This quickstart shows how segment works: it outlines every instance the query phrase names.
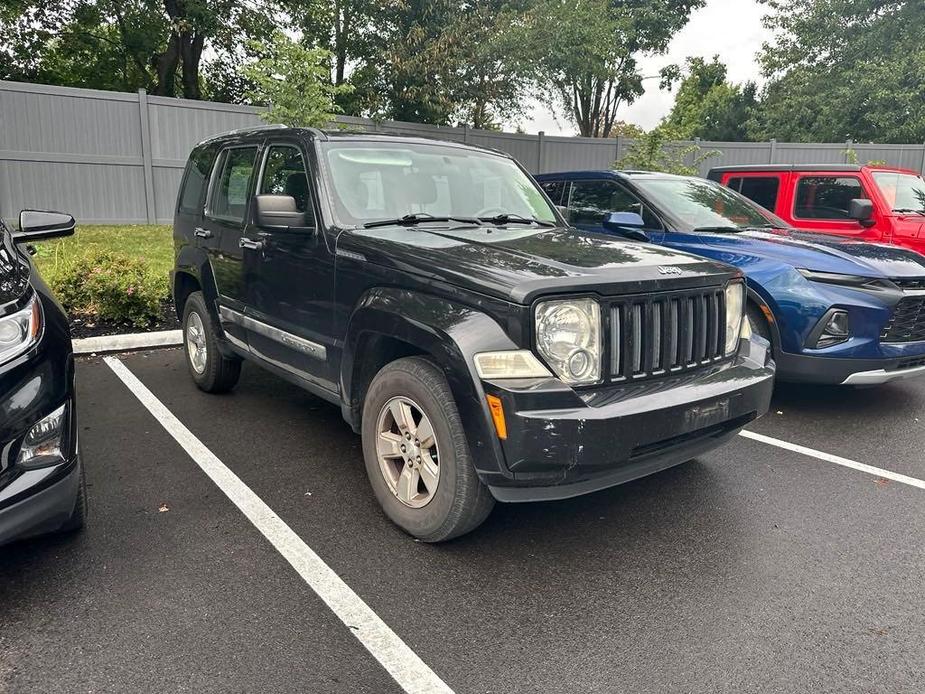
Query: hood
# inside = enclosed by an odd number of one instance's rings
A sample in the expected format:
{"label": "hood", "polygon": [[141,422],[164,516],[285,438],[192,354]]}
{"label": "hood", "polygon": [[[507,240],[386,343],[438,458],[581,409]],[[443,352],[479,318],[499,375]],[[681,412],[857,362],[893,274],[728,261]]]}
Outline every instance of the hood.
{"label": "hood", "polygon": [[30,271],[29,264],[23,259],[12,240],[12,236],[4,225],[0,222],[0,307],[19,299],[26,291],[29,285]]}
{"label": "hood", "polygon": [[[858,242],[850,239],[792,229],[781,229],[770,231],[747,231],[736,233],[698,233],[704,246],[715,250],[710,255],[716,257],[716,250],[726,251],[721,260],[743,267],[751,260],[772,260],[801,269],[876,278],[898,278],[925,277],[925,257],[911,250],[889,245]],[[693,246],[686,247],[697,253]]]}
{"label": "hood", "polygon": [[724,264],[650,244],[635,243],[607,235],[584,232],[569,228],[486,227],[452,229],[413,227],[386,227],[345,231],[337,238],[337,254],[343,257],[362,256],[365,260],[426,276],[432,279],[525,305],[543,293],[590,292],[605,295],[688,288],[721,284],[740,272]]}

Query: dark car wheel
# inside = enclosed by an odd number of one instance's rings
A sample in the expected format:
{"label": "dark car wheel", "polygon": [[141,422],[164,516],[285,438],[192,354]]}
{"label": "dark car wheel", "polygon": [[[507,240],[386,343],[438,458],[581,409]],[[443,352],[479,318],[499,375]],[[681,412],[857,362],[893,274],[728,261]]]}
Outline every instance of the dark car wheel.
{"label": "dark car wheel", "polygon": [[363,447],[366,470],[375,495],[390,519],[408,533],[426,542],[441,542],[469,532],[482,523],[493,508],[494,500],[486,486],[480,482],[471,461],[467,439],[451,392],[443,374],[428,360],[413,356],[387,364],[373,379],[365,399],[362,424]]}
{"label": "dark car wheel", "polygon": [[189,296],[184,308],[183,323],[183,341],[187,364],[193,380],[201,390],[211,393],[220,393],[230,391],[240,379],[241,359],[224,356],[218,347],[219,337],[218,329],[207,308],[202,293],[197,291]]}

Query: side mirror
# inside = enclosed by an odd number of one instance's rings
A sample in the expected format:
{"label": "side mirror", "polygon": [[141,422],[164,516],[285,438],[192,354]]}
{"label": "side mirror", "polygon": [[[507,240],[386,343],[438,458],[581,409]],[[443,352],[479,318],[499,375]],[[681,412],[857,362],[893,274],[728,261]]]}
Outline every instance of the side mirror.
{"label": "side mirror", "polygon": [[17,243],[22,243],[73,235],[76,224],[75,219],[69,214],[51,211],[31,210],[21,210],[19,217],[19,230],[13,233],[13,240]]}
{"label": "side mirror", "polygon": [[849,203],[848,215],[850,219],[856,220],[863,226],[872,226],[874,223],[873,219],[874,209],[873,201],[866,199],[852,199]]}
{"label": "side mirror", "polygon": [[569,207],[561,205],[555,205],[558,211],[567,222],[569,220],[570,212]]}
{"label": "side mirror", "polygon": [[645,223],[642,217],[638,213],[632,212],[613,212],[604,217],[603,223],[603,227],[609,231],[612,231],[630,239],[645,242],[649,242],[649,237],[643,229]]}
{"label": "side mirror", "polygon": [[306,214],[298,210],[295,198],[287,195],[277,195],[266,194],[256,196],[256,226],[271,230],[306,229]]}

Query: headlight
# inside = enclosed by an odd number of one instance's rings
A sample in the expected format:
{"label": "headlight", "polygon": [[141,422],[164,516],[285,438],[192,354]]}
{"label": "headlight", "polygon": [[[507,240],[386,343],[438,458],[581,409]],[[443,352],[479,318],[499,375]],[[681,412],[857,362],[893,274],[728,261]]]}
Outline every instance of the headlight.
{"label": "headlight", "polygon": [[730,356],[736,351],[741,332],[741,327],[744,316],[744,305],[745,295],[744,282],[730,282],[725,289],[725,309],[726,323],[725,356]]}
{"label": "headlight", "polygon": [[17,462],[24,467],[39,467],[57,464],[64,460],[63,445],[63,437],[67,412],[67,404],[64,404],[48,415],[34,424],[23,440]]}
{"label": "headlight", "polygon": [[586,384],[599,382],[601,373],[601,325],[599,304],[592,298],[548,301],[537,305],[535,319],[537,348],[539,353],[562,381],[571,384]]}
{"label": "headlight", "polygon": [[41,302],[35,294],[26,307],[8,316],[0,317],[0,364],[6,363],[26,351],[38,341],[41,335],[42,323]]}
{"label": "headlight", "polygon": [[898,290],[897,286],[889,280],[844,274],[812,271],[798,268],[797,270],[805,279],[815,282],[851,287],[856,289],[879,290]]}

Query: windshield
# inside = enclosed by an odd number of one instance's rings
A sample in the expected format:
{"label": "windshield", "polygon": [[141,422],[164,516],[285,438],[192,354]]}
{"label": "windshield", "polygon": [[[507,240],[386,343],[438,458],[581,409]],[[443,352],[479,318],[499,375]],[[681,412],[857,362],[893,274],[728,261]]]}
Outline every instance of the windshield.
{"label": "windshield", "polygon": [[549,223],[556,222],[555,213],[540,190],[512,160],[500,155],[438,144],[391,143],[363,141],[347,142],[328,141],[321,143],[336,215],[341,225],[360,225],[381,220],[399,219],[411,215],[470,219],[510,215],[510,223],[528,223],[533,219]]}
{"label": "windshield", "polygon": [[733,230],[757,227],[770,228],[788,228],[786,223],[741,195],[724,186],[707,180],[690,178],[640,178],[633,179],[634,185],[649,197],[656,205],[675,217],[691,230],[729,229]]}
{"label": "windshield", "polygon": [[918,175],[884,171],[874,171],[872,175],[879,189],[893,210],[911,211],[925,213],[925,181]]}

